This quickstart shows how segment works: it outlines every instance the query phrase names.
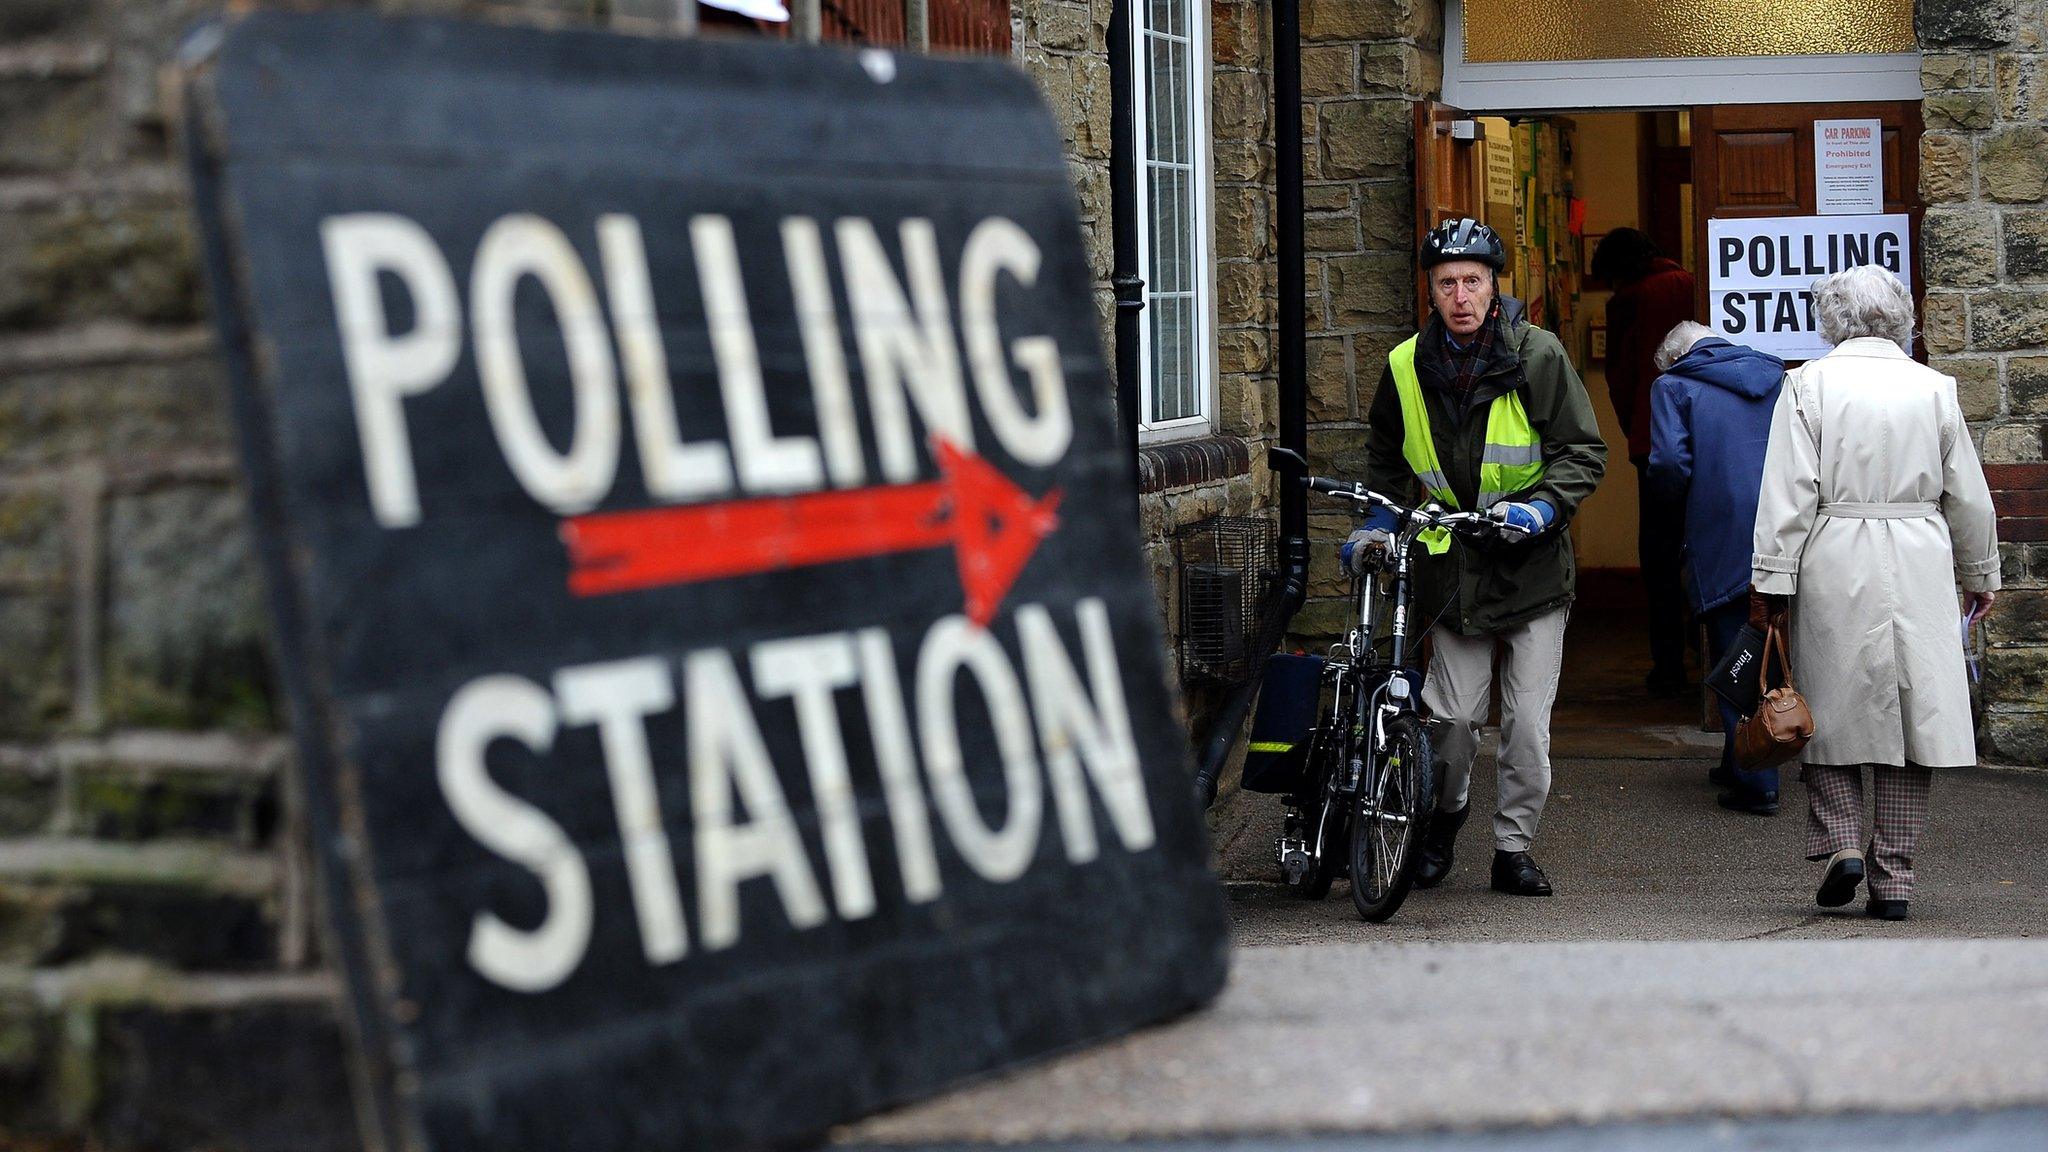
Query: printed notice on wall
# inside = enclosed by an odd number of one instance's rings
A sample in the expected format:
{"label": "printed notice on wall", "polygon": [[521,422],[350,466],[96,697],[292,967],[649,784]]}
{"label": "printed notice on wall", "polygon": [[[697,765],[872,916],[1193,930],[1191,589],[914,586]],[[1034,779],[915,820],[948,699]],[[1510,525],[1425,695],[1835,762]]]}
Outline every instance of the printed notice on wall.
{"label": "printed notice on wall", "polygon": [[1904,214],[1709,220],[1708,255],[1710,327],[1721,337],[1791,360],[1806,360],[1825,354],[1831,347],[1818,335],[1810,289],[1815,278],[1855,266],[1874,264],[1911,283],[1910,218]]}
{"label": "printed notice on wall", "polygon": [[1864,215],[1884,212],[1882,161],[1882,121],[1877,119],[1815,120],[1814,131],[1816,198],[1818,215]]}

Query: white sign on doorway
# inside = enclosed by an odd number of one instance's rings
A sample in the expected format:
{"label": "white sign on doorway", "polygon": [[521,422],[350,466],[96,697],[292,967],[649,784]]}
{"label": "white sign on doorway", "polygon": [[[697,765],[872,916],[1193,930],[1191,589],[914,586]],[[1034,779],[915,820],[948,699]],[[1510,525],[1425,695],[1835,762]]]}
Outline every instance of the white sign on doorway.
{"label": "white sign on doorway", "polygon": [[1881,266],[1911,285],[1910,218],[1906,213],[1847,217],[1710,218],[1708,229],[1708,323],[1717,335],[1788,360],[1806,360],[1826,353],[1830,347],[1818,335],[1809,288],[1817,277],[1867,263]]}
{"label": "white sign on doorway", "polygon": [[1488,204],[1513,205],[1516,168],[1511,127],[1506,120],[1496,117],[1485,117],[1480,120],[1485,129],[1485,199]]}
{"label": "white sign on doorway", "polygon": [[1814,125],[1816,212],[1821,215],[1861,215],[1882,213],[1884,208],[1882,164],[1883,125],[1880,119],[1815,120]]}

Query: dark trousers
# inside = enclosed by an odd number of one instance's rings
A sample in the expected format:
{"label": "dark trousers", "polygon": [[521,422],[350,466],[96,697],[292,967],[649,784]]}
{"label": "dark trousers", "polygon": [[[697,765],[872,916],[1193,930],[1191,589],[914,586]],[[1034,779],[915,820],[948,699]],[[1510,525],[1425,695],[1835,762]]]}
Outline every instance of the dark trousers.
{"label": "dark trousers", "polygon": [[1647,596],[1649,636],[1653,670],[1668,676],[1684,675],[1685,628],[1685,606],[1681,578],[1685,504],[1659,498],[1645,481],[1646,460],[1632,460],[1636,467],[1639,510],[1638,552],[1640,569]]}
{"label": "dark trousers", "polygon": [[[1736,762],[1735,733],[1741,718],[1734,707],[1716,695],[1724,733],[1724,746],[1719,776],[1738,794],[1754,797],[1779,792],[1779,773],[1776,767],[1753,772],[1742,771]],[[1704,612],[1699,618],[1706,627],[1708,644],[1707,667],[1712,669],[1732,644],[1748,617],[1748,601],[1746,596]]]}

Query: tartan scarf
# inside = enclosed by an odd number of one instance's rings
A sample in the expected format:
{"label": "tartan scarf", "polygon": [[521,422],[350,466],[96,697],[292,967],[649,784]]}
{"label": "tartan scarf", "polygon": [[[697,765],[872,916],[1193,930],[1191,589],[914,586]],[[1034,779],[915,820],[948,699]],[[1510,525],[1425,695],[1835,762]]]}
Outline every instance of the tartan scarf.
{"label": "tartan scarf", "polygon": [[1497,294],[1488,314],[1469,345],[1461,348],[1449,340],[1446,328],[1444,350],[1452,368],[1450,390],[1456,402],[1456,411],[1461,415],[1467,409],[1481,369],[1490,361],[1501,316],[1501,306]]}

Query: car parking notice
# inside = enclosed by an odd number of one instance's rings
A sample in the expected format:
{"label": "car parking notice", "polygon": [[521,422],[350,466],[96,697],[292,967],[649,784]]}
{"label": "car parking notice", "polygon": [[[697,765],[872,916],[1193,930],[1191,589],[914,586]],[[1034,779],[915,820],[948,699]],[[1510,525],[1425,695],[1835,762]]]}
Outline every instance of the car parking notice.
{"label": "car parking notice", "polygon": [[1807,360],[1823,354],[1831,347],[1820,339],[1812,305],[1811,284],[1821,276],[1862,265],[1877,265],[1912,284],[1911,220],[1905,213],[1856,216],[1745,218],[1716,218],[1708,221],[1708,326],[1725,338],[1789,360]]}
{"label": "car parking notice", "polygon": [[336,954],[349,983],[367,1145],[389,1152],[602,1152],[793,1147],[844,1121],[998,1067],[1186,1012],[1221,987],[1228,942],[1140,545],[1070,178],[1057,131],[1029,79],[1010,64],[736,41],[704,42],[325,13],[258,12],[194,42],[187,103],[193,181]]}
{"label": "car parking notice", "polygon": [[1858,215],[1883,213],[1884,204],[1883,181],[1883,120],[1874,119],[1816,120],[1813,125],[1816,210],[1819,215]]}

